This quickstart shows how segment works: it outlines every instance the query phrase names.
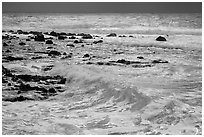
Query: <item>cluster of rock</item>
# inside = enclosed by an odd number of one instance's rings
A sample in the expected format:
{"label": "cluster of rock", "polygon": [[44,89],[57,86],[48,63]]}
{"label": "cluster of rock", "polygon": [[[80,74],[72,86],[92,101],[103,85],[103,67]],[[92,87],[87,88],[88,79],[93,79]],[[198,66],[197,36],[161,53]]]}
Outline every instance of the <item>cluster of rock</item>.
{"label": "cluster of rock", "polygon": [[[47,99],[50,97],[48,96],[53,96],[57,95],[58,92],[64,92],[65,90],[63,85],[66,83],[66,78],[59,76],[60,75],[54,76],[43,76],[39,75],[17,74],[12,73],[11,71],[3,66],[2,67],[2,84],[6,84],[7,86],[7,88],[3,90],[12,90],[17,91],[16,94],[10,95],[9,96],[3,95],[3,96],[2,100],[5,101],[15,102],[15,101],[34,100],[40,100]],[[24,93],[26,93],[31,92],[33,96],[28,96]]]}

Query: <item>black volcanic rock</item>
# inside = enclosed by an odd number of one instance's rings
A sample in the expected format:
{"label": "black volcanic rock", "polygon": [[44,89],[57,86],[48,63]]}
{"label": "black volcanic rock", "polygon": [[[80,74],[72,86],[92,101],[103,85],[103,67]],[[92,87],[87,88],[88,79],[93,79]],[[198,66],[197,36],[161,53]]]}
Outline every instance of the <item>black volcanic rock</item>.
{"label": "black volcanic rock", "polygon": [[90,55],[88,54],[86,54],[82,57],[85,58],[90,57]]}
{"label": "black volcanic rock", "polygon": [[104,42],[102,41],[104,40],[98,40],[100,41],[96,41],[92,42],[95,44]]}
{"label": "black volcanic rock", "polygon": [[58,38],[58,40],[63,40],[67,38],[67,37],[63,35],[59,35]]}
{"label": "black volcanic rock", "polygon": [[90,34],[80,33],[76,35],[78,36],[82,36],[83,39],[92,39],[93,38]]}
{"label": "black volcanic rock", "polygon": [[44,35],[40,33],[41,34],[36,35],[34,39],[36,41],[45,41]]}
{"label": "black volcanic rock", "polygon": [[4,47],[8,46],[8,44],[4,42],[3,45]]}
{"label": "black volcanic rock", "polygon": [[46,44],[53,44],[53,41],[52,40],[48,40],[47,39]]}
{"label": "black volcanic rock", "polygon": [[53,31],[49,33],[51,34],[50,35],[54,36],[58,36],[58,33],[57,33]]}
{"label": "black volcanic rock", "polygon": [[68,38],[70,39],[76,39],[76,37],[75,36],[71,36],[71,37]]}
{"label": "black volcanic rock", "polygon": [[26,43],[22,42],[20,42],[19,45],[26,45]]}
{"label": "black volcanic rock", "polygon": [[152,63],[167,63],[169,62],[161,59],[156,59],[158,60],[153,60]]}
{"label": "black volcanic rock", "polygon": [[49,52],[48,51],[48,56],[53,56],[51,55],[60,56],[61,54],[59,51],[53,50]]}
{"label": "black volcanic rock", "polygon": [[139,59],[144,59],[144,57],[140,56],[136,57]]}
{"label": "black volcanic rock", "polygon": [[167,41],[164,37],[160,36],[156,38],[156,41]]}
{"label": "black volcanic rock", "polygon": [[106,36],[108,37],[116,37],[118,35],[116,33],[112,33],[108,35]]}

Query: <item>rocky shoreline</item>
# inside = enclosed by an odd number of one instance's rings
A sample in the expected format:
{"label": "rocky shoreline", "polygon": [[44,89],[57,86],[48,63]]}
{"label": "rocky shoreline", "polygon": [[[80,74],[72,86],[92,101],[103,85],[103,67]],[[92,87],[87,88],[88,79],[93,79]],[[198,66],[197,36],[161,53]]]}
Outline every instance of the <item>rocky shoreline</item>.
{"label": "rocky shoreline", "polygon": [[[141,37],[135,34],[120,34],[112,33],[104,35],[83,33],[52,32],[25,31],[23,30],[2,30],[2,111],[2,127],[3,134],[15,135],[20,134],[95,134],[118,135],[140,134],[151,135],[184,134],[202,134],[202,77],[201,73],[202,49],[197,47],[186,48],[181,45],[177,46],[171,43],[172,37],[166,35],[149,37],[145,35]],[[146,36],[150,42],[146,43]]]}

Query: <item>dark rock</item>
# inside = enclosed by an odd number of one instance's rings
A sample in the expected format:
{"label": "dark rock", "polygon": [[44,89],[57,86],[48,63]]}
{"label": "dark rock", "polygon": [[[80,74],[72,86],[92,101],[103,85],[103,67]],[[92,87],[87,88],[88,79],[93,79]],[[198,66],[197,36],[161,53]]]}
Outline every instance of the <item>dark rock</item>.
{"label": "dark rock", "polygon": [[44,35],[40,33],[41,34],[36,35],[34,39],[36,41],[45,41]]}
{"label": "dark rock", "polygon": [[33,88],[28,84],[21,83],[19,87],[20,90],[22,91],[26,91],[33,90]]}
{"label": "dark rock", "polygon": [[48,51],[48,56],[53,56],[51,55],[60,56],[61,54],[59,51],[53,50],[49,52]]}
{"label": "dark rock", "polygon": [[83,43],[81,46],[82,47],[84,47]]}
{"label": "dark rock", "polygon": [[58,33],[57,33],[53,31],[49,33],[51,34],[49,35],[56,36],[54,37],[58,36]]}
{"label": "dark rock", "polygon": [[67,55],[66,51],[65,53],[64,51],[63,55]]}
{"label": "dark rock", "polygon": [[53,49],[55,47],[50,46],[48,47],[46,48],[48,49]]}
{"label": "dark rock", "polygon": [[158,59],[157,60],[153,60],[152,63],[167,63],[169,62],[164,60]]}
{"label": "dark rock", "polygon": [[76,39],[76,37],[72,36],[70,37],[68,38],[70,39]]}
{"label": "dark rock", "polygon": [[52,40],[48,40],[47,39],[46,44],[53,44],[53,41]]}
{"label": "dark rock", "polygon": [[116,63],[120,63],[128,65],[130,64],[130,61],[126,61],[125,59],[119,59],[121,60],[117,60]]}
{"label": "dark rock", "polygon": [[118,35],[116,33],[112,33],[108,35],[106,36],[108,37],[116,37]]}
{"label": "dark rock", "polygon": [[86,54],[82,57],[85,58],[90,57],[90,55],[88,54]]}
{"label": "dark rock", "polygon": [[12,51],[8,49],[4,52],[10,53]]}
{"label": "dark rock", "polygon": [[67,38],[67,37],[63,35],[59,35],[58,38],[58,40],[63,40]]}
{"label": "dark rock", "polygon": [[1,100],[6,101],[15,102],[20,101],[18,102],[22,101],[29,100],[34,100],[34,99],[27,97],[25,97],[21,95],[21,96],[16,97],[4,98]]}
{"label": "dark rock", "polygon": [[72,57],[72,55],[70,54],[65,56],[64,55],[61,59],[73,58]]}
{"label": "dark rock", "polygon": [[140,56],[136,57],[139,59],[144,59],[144,57]]}
{"label": "dark rock", "polygon": [[61,80],[56,84],[65,84],[66,82],[66,78],[61,78]]}
{"label": "dark rock", "polygon": [[13,33],[14,31],[13,30],[9,30],[8,32]]}
{"label": "dark rock", "polygon": [[[29,34],[38,35],[42,34],[42,32],[34,31],[30,31]],[[28,35],[28,37],[29,37],[29,36]]]}
{"label": "dark rock", "polygon": [[156,37],[156,41],[167,41],[164,37],[160,36],[157,38]]}
{"label": "dark rock", "polygon": [[47,71],[51,70],[54,66],[55,65],[49,65],[42,68],[43,71]]}
{"label": "dark rock", "polygon": [[23,31],[21,30],[17,30],[18,35],[19,34],[23,34]]}
{"label": "dark rock", "polygon": [[42,59],[44,57],[40,56],[35,56],[30,59]]}
{"label": "dark rock", "polygon": [[62,33],[59,33],[59,35],[68,35],[64,32],[60,32]]}
{"label": "dark rock", "polygon": [[8,46],[8,44],[4,42],[3,45],[4,47]]}
{"label": "dark rock", "polygon": [[72,47],[76,47],[72,44],[67,44],[66,46]]}
{"label": "dark rock", "polygon": [[77,34],[73,33],[67,33],[67,36],[75,36]]}
{"label": "dark rock", "polygon": [[22,57],[15,57],[11,56],[7,56],[2,58],[8,61],[13,61],[20,60],[24,60],[24,58]]}
{"label": "dark rock", "polygon": [[26,41],[32,41],[30,39],[26,39]]}
{"label": "dark rock", "polygon": [[95,64],[100,65],[104,65],[104,62],[98,62]]}
{"label": "dark rock", "polygon": [[92,62],[88,62],[85,64],[95,64]]}
{"label": "dark rock", "polygon": [[55,88],[51,88],[47,91],[50,93],[56,93],[56,92]]}
{"label": "dark rock", "polygon": [[8,39],[9,37],[10,36],[6,36],[2,35],[2,39]]}
{"label": "dark rock", "polygon": [[92,42],[95,44],[104,42],[102,41],[104,40],[98,40],[100,41],[96,41]]}
{"label": "dark rock", "polygon": [[81,37],[84,39],[92,39],[93,37],[89,34],[85,34]]}
{"label": "dark rock", "polygon": [[22,42],[20,42],[19,45],[26,45],[26,43]]}
{"label": "dark rock", "polygon": [[50,34],[47,32],[42,33],[48,35]]}
{"label": "dark rock", "polygon": [[129,37],[133,37],[131,34]]}
{"label": "dark rock", "polygon": [[74,43],[83,43],[81,39],[79,40],[75,40]]}

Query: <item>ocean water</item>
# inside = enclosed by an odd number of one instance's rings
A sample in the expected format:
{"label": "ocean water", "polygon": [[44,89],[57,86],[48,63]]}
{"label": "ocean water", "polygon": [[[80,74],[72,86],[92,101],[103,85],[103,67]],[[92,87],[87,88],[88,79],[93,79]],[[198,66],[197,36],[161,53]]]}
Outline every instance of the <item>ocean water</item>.
{"label": "ocean water", "polygon": [[3,13],[2,15],[3,27],[1,27],[5,30],[16,30],[20,29],[28,31],[34,30],[37,31],[51,31],[70,32],[79,33],[83,32],[86,33],[103,34],[113,32],[123,34],[131,34],[135,33],[144,34],[175,34],[198,35],[202,35],[202,13],[184,14],[141,14],[137,13],[121,14],[117,13],[101,14],[76,14],[54,13],[45,13],[47,14],[41,13]]}

